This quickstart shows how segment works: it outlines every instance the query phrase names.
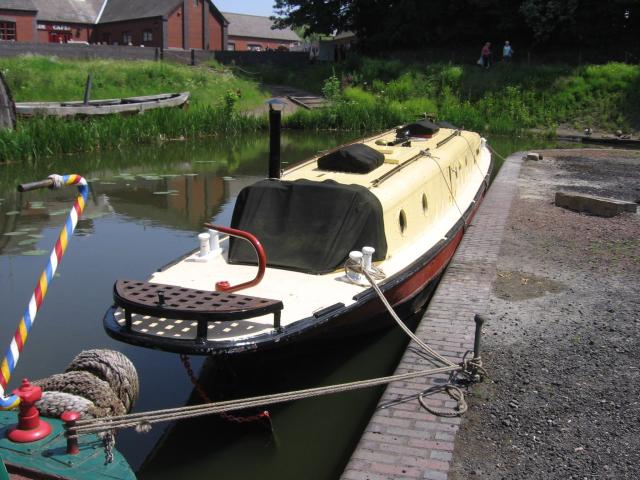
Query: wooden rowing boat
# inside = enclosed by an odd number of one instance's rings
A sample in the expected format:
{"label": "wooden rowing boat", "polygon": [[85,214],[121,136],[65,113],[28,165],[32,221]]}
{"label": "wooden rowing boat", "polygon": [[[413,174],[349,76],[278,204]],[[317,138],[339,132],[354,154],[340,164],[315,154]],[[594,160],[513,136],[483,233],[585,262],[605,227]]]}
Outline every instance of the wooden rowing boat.
{"label": "wooden rowing boat", "polygon": [[558,140],[565,141],[605,145],[622,148],[630,147],[633,148],[640,148],[640,139],[626,136],[621,137],[617,136],[589,135],[563,135],[558,136]]}
{"label": "wooden rowing boat", "polygon": [[132,97],[117,99],[91,100],[87,102],[80,101],[58,102],[19,102],[15,104],[16,114],[23,117],[44,116],[70,117],[75,116],[94,116],[116,114],[134,114],[143,113],[147,110],[162,108],[180,107],[185,105],[188,101],[190,95],[189,91],[179,93],[169,93],[156,95]]}
{"label": "wooden rowing boat", "polygon": [[118,280],[114,286],[114,303],[103,318],[107,334],[126,343],[173,352],[238,358],[354,336],[361,336],[394,325],[383,305],[358,268],[366,268],[391,304],[401,312],[414,312],[423,306],[458,246],[487,189],[493,162],[485,141],[477,133],[439,127],[425,121],[377,135],[311,159],[282,173],[281,178],[263,180],[240,191],[230,226],[207,225],[210,231],[200,235],[201,250],[187,255],[156,271],[148,281]]}

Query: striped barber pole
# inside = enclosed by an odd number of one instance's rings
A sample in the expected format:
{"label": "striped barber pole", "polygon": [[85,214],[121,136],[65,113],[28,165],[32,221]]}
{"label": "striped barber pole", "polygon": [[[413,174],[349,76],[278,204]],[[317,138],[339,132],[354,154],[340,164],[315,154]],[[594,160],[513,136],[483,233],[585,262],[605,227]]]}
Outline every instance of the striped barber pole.
{"label": "striped barber pole", "polygon": [[72,174],[63,176],[57,175],[51,175],[47,181],[39,182],[40,186],[32,188],[42,188],[46,186],[53,189],[57,189],[65,186],[76,185],[79,192],[65,224],[61,231],[49,258],[49,262],[42,273],[27,307],[18,325],[13,338],[0,367],[0,410],[5,410],[15,408],[21,400],[15,395],[6,396],[5,391],[33,325],[37,314],[46,295],[49,286],[67,248],[68,244],[85,207],[89,190],[88,184],[82,176]]}

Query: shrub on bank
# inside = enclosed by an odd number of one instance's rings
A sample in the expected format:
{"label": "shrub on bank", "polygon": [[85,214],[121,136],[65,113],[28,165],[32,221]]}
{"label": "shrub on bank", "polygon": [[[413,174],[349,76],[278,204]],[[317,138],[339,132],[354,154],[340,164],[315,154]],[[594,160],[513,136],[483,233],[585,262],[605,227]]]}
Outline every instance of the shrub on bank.
{"label": "shrub on bank", "polygon": [[327,111],[306,112],[295,115],[287,124],[299,128],[325,128],[360,129],[369,122],[369,130],[388,128],[396,124],[410,121],[423,112],[435,114],[440,118],[466,128],[493,133],[515,133],[531,128],[552,129],[559,124],[568,124],[580,129],[586,127],[623,131],[640,128],[640,66],[614,63],[573,68],[565,66],[535,66],[511,64],[498,64],[488,70],[476,67],[446,64],[404,65],[395,60],[373,60],[359,59],[359,70],[351,72],[342,67],[343,82],[348,84]]}

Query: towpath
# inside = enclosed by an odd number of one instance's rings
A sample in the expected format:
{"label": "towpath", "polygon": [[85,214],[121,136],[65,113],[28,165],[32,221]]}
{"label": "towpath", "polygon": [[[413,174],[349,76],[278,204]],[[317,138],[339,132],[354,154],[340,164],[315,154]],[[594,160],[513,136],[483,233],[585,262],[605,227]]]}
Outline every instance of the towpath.
{"label": "towpath", "polygon": [[[486,313],[490,320],[484,331],[483,359],[491,378],[470,391],[470,411],[463,419],[435,417],[422,410],[415,400],[376,410],[342,476],[344,480],[507,478],[639,478],[640,455],[637,444],[640,415],[639,349],[640,307],[637,292],[640,267],[640,215],[627,213],[607,220],[563,210],[553,205],[553,192],[561,189],[580,190],[630,200],[640,198],[640,155],[636,152],[593,150],[544,151],[545,158],[540,162],[522,161],[522,153],[508,157],[439,285],[416,334],[456,362],[473,345],[474,313]],[[444,383],[445,377],[391,384],[381,399],[382,404],[415,395],[432,386]],[[408,350],[397,369],[398,374],[424,367],[417,355]],[[428,402],[434,406],[453,406],[446,396],[430,396]]]}
{"label": "towpath", "polygon": [[[284,116],[290,115],[301,108],[317,108],[326,105],[327,101],[324,97],[293,87],[282,85],[264,85],[263,88],[269,92],[272,97],[284,103],[285,107],[283,113]],[[249,111],[252,114],[258,116],[267,113],[269,108],[266,103]]]}

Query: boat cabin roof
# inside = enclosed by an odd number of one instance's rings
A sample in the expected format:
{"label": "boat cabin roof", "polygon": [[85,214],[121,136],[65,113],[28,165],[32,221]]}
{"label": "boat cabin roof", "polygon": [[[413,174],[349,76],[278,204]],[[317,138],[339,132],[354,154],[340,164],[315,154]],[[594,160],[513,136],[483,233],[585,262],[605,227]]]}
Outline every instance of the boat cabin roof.
{"label": "boat cabin roof", "polygon": [[[453,138],[471,133],[448,129],[439,129],[430,138],[418,137],[405,137],[398,129],[321,154],[285,172],[281,180],[265,180],[244,188],[238,197],[231,222],[231,227],[250,232],[259,238],[265,249],[269,266],[317,274],[327,273],[341,268],[349,251],[361,249],[365,245],[375,248],[375,261],[384,260],[392,243],[398,243],[395,230],[384,222],[395,222],[397,206],[406,201],[419,190],[421,196],[427,187],[429,178],[441,177],[448,165],[447,157],[458,158],[460,153],[471,148],[469,141],[448,142]],[[231,239],[228,261],[239,264],[256,264],[255,253],[243,240]]]}

